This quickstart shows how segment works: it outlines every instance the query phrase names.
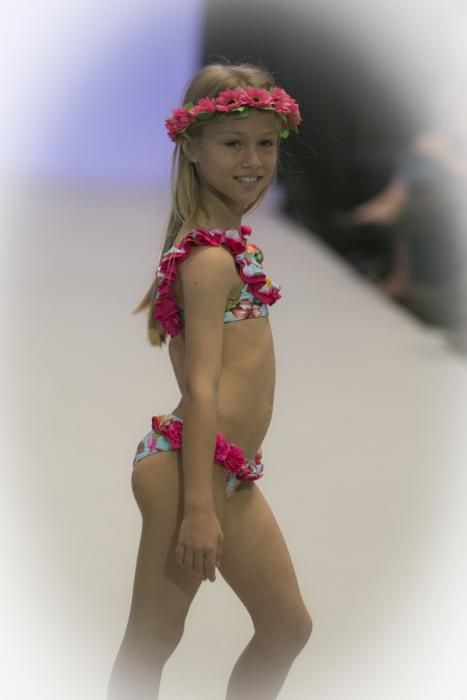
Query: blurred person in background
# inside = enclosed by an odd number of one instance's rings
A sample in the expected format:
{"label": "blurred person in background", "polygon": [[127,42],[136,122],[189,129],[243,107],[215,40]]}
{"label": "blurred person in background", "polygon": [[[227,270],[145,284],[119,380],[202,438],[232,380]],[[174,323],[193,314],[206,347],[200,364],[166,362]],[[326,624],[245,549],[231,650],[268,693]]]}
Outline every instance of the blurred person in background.
{"label": "blurred person in background", "polygon": [[464,336],[466,324],[465,301],[467,293],[466,270],[466,211],[464,200],[467,189],[467,95],[465,81],[452,79],[439,92],[437,111],[431,125],[418,131],[406,149],[401,152],[389,181],[377,194],[348,212],[347,224],[357,226],[372,226],[375,237],[381,230],[386,237],[389,228],[392,239],[392,263],[387,275],[374,283],[386,295],[401,302],[427,323],[447,328],[452,334]]}

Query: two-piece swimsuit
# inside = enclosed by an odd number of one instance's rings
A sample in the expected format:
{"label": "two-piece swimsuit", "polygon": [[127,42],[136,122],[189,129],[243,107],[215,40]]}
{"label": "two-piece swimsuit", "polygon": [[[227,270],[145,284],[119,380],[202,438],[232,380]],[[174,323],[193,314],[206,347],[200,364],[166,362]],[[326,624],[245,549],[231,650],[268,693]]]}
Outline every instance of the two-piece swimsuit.
{"label": "two-piece swimsuit", "polygon": [[[194,229],[179,242],[164,253],[156,273],[160,283],[157,289],[153,311],[154,316],[170,336],[178,335],[183,327],[185,315],[183,310],[177,307],[173,287],[178,264],[187,257],[193,245],[226,246],[231,253],[237,266],[240,277],[245,283],[239,295],[228,299],[224,315],[224,323],[234,322],[269,315],[268,307],[281,298],[280,286],[276,285],[264,274],[262,266],[263,258],[262,251],[255,245],[246,241],[246,237],[252,233],[249,226],[242,225],[239,229]],[[226,493],[229,498],[242,481],[252,481],[262,477],[264,468],[261,451],[252,458],[246,457],[242,449],[235,444],[227,442],[223,434],[218,432],[216,436],[215,452],[213,458],[213,462],[223,466],[226,478]],[[133,466],[149,454],[180,449],[182,444],[183,420],[174,414],[161,414],[152,417],[152,429],[138,444]]]}

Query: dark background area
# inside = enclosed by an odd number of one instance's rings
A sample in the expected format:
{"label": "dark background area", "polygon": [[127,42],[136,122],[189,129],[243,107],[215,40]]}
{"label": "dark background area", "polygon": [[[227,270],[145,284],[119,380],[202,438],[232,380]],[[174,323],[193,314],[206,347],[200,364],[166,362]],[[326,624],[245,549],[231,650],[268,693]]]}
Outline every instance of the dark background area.
{"label": "dark background area", "polygon": [[286,7],[268,7],[267,13],[259,6],[243,0],[230,5],[210,0],[206,3],[202,64],[223,60],[259,62],[272,72],[278,85],[283,86],[299,103],[303,119],[298,136],[294,135],[282,144],[282,166],[279,178],[287,187],[288,197],[284,207],[288,213],[325,241],[338,248],[340,235],[333,222],[335,210],[347,209],[363,201],[381,189],[390,176],[400,149],[405,147],[418,128],[409,105],[405,104],[398,90],[357,47],[335,35],[324,21]]}
{"label": "dark background area", "polygon": [[[446,83],[439,60],[420,69],[413,52],[416,48],[404,32],[400,12],[378,17],[380,37],[385,38],[379,56],[377,39],[362,19],[357,38],[345,24],[346,19],[344,11],[332,21],[314,5],[301,10],[289,5],[238,0],[234,3],[205,0],[202,63],[249,62],[261,65],[272,73],[276,83],[293,96],[299,104],[303,120],[298,135],[292,134],[281,146],[281,161],[278,179],[283,185],[282,211],[308,229],[311,236],[318,238],[394,302],[403,306],[423,323],[460,329],[462,337],[466,336],[467,314],[463,300],[467,283],[465,267],[460,261],[458,239],[449,197],[451,186],[448,171],[441,172],[430,158],[417,163],[412,150],[416,138],[421,132],[436,130],[428,107],[431,97]],[[421,180],[413,182],[408,200],[398,220],[355,223],[352,210],[381,193],[404,163],[410,163],[407,173],[422,172]],[[402,272],[401,255],[407,255],[407,272]],[[407,276],[402,285],[400,275]]]}

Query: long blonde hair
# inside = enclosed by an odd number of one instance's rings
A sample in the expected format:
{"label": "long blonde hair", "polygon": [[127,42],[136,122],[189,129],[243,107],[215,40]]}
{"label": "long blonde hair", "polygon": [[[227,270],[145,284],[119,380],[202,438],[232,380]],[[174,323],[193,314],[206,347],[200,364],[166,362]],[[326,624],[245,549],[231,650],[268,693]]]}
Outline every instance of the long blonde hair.
{"label": "long blonde hair", "polygon": [[[195,224],[200,211],[200,184],[194,168],[181,147],[182,140],[180,138],[176,143],[172,159],[171,178],[172,204],[165,238],[158,266],[165,252],[169,250],[182,226]],[[189,102],[196,103],[204,97],[215,97],[224,90],[251,86],[268,89],[275,86],[273,77],[266,69],[250,63],[230,64],[213,63],[203,67],[193,78],[186,91],[182,105]],[[165,343],[167,334],[159,322],[154,319],[153,311],[159,279],[155,278],[149,289],[137,307],[132,312],[136,314],[148,308],[147,336],[151,345],[160,347]],[[266,194],[265,189],[252,204],[246,209],[245,214],[258,206]],[[201,126],[198,123],[186,130],[188,134]]]}

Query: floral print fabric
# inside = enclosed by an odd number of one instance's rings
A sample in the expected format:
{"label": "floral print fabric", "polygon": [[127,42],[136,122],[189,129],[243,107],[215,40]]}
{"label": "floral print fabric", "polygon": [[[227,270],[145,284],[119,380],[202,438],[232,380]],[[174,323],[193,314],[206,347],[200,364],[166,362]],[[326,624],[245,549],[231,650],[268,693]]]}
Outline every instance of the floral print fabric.
{"label": "floral print fabric", "polygon": [[[224,467],[226,478],[226,490],[227,496],[231,495],[242,481],[256,480],[262,477],[264,469],[261,450],[257,453],[253,459],[246,457],[242,449],[234,443],[228,443],[222,433],[217,433],[213,462],[217,463]],[[134,465],[148,455],[162,451],[168,451],[180,449],[182,444],[183,426],[183,420],[173,414],[162,414],[152,417],[152,429],[138,444],[133,464]]]}
{"label": "floral print fabric", "polygon": [[268,307],[281,298],[280,286],[275,284],[265,274],[262,267],[263,257],[262,251],[255,245],[246,241],[246,237],[251,234],[251,227],[241,225],[240,230],[234,229],[223,230],[217,229],[195,229],[182,239],[177,246],[172,246],[162,257],[161,263],[156,273],[156,277],[160,283],[157,289],[153,311],[154,317],[169,335],[174,336],[180,334],[184,321],[184,314],[177,306],[173,291],[173,283],[176,276],[177,264],[188,256],[192,245],[226,245],[232,254],[242,280],[246,283],[235,306],[225,310],[224,322],[236,321],[248,318],[268,315]]}

